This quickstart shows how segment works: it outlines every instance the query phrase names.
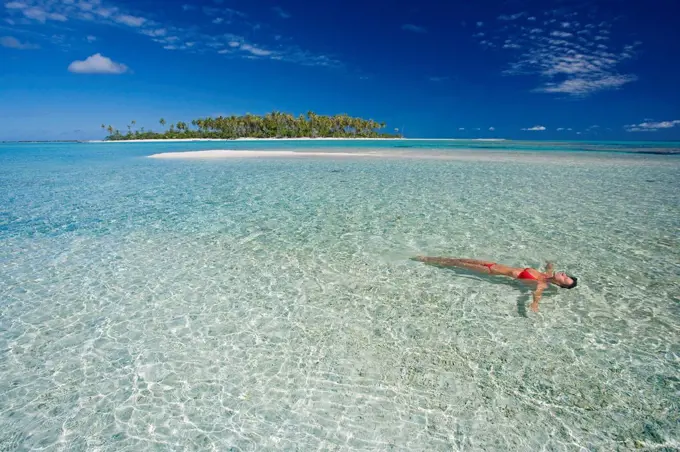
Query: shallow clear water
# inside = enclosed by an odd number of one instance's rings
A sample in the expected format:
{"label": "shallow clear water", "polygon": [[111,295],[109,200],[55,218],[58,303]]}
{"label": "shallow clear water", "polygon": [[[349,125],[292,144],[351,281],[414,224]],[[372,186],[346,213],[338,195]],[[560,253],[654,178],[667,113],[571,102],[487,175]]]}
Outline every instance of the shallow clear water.
{"label": "shallow clear water", "polygon": [[[164,150],[312,147],[309,143],[213,143],[0,145],[0,450],[447,450],[625,450],[637,447],[676,449],[680,440],[680,160],[673,156],[598,154],[598,158],[555,156],[553,161],[455,161],[408,159],[241,159],[198,161],[162,161],[144,157]],[[546,291],[539,314],[528,311],[529,289],[501,279],[432,267],[408,259],[418,254],[487,259],[518,266],[542,266],[547,259],[580,278],[578,289]]]}

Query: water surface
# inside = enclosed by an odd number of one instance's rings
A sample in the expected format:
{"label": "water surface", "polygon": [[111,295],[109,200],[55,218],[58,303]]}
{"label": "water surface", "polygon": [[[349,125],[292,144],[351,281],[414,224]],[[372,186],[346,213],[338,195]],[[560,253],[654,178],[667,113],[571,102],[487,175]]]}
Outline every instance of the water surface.
{"label": "water surface", "polygon": [[[400,450],[612,450],[677,448],[680,434],[680,269],[680,160],[672,156],[612,152],[610,142],[597,145],[608,151],[577,149],[569,144],[505,144],[501,151],[574,153],[549,160],[301,159],[240,159],[201,161],[164,161],[145,158],[157,152],[208,149],[394,148],[398,143],[203,142],[199,143],[31,144],[0,146],[0,394],[0,450]],[[418,254],[489,259],[516,266],[542,266],[547,258],[579,278],[578,289],[546,291],[539,315],[526,310],[531,293],[518,283],[423,265],[408,258]],[[427,144],[414,148],[447,152],[474,148],[475,143]]]}

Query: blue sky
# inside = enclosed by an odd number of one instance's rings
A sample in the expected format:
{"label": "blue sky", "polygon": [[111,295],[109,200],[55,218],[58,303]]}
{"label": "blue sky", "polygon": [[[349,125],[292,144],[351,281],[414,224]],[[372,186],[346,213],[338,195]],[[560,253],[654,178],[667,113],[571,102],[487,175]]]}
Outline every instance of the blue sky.
{"label": "blue sky", "polygon": [[297,114],[312,110],[320,114],[344,113],[387,122],[389,129],[403,128],[407,137],[554,139],[680,140],[680,29],[677,25],[678,6],[672,1],[657,0],[559,1],[487,0],[458,2],[438,0],[400,1],[205,0],[201,2],[138,0],[0,0],[0,140],[29,139],[79,139],[102,138],[100,123],[112,124],[124,131],[133,118],[139,126],[158,129],[160,116],[170,123],[208,116],[283,111]]}

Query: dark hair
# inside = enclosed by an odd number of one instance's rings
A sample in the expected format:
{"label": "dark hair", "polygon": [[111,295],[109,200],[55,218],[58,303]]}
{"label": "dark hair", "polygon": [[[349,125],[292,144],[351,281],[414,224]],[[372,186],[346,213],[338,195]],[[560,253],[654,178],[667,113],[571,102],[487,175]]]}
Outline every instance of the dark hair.
{"label": "dark hair", "polygon": [[567,274],[567,276],[573,280],[573,282],[571,285],[567,286],[562,286],[562,287],[567,289],[571,289],[577,286],[577,278],[571,275]]}

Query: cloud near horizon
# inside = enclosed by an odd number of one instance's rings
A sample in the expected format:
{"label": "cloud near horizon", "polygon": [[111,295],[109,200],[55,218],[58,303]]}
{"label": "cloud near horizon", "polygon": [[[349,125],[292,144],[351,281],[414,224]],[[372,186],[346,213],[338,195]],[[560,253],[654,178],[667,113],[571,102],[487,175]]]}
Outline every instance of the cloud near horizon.
{"label": "cloud near horizon", "polygon": [[81,61],[75,60],[69,65],[68,70],[73,73],[82,74],[122,74],[128,72],[129,69],[126,65],[112,61],[110,58],[104,56],[99,53],[97,53]]}
{"label": "cloud near horizon", "polygon": [[624,128],[627,132],[655,132],[661,129],[668,129],[673,128],[680,125],[680,120],[671,120],[669,121],[662,121],[658,122],[650,121],[646,121],[639,124],[625,125]]}
{"label": "cloud near horizon", "polygon": [[523,128],[520,130],[525,131],[545,131],[546,129],[546,127],[541,125],[537,125],[530,128]]}

